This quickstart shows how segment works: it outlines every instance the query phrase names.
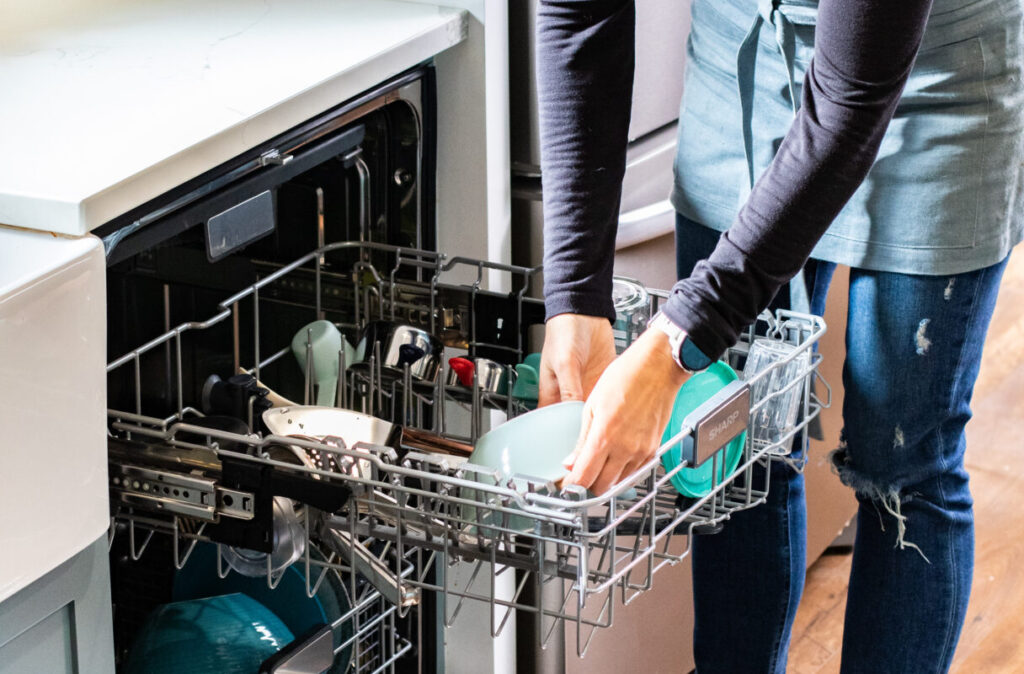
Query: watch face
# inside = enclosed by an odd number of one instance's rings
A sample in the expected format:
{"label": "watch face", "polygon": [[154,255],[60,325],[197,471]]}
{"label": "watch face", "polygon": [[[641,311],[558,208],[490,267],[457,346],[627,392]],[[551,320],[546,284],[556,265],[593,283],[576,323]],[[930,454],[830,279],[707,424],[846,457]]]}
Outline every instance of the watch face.
{"label": "watch face", "polygon": [[691,339],[687,336],[683,341],[680,347],[680,361],[686,369],[695,372],[706,369],[712,364],[713,360],[707,356],[695,345]]}

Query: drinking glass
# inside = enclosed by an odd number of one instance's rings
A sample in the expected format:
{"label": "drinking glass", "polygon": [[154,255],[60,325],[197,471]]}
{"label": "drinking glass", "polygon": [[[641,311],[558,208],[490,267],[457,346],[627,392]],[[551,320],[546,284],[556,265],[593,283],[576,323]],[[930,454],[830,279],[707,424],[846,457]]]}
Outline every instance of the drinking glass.
{"label": "drinking glass", "polygon": [[[804,377],[810,365],[810,351],[804,350],[794,356],[795,345],[775,339],[757,338],[751,343],[742,377],[750,383],[752,413],[750,430],[757,444],[775,444],[792,431],[797,422],[806,384]],[[789,453],[788,445],[778,449],[783,453]]]}

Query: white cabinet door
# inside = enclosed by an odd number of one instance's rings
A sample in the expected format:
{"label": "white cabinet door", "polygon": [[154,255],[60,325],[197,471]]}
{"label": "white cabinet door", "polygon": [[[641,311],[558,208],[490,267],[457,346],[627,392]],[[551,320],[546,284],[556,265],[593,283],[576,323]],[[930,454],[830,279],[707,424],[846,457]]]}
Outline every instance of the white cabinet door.
{"label": "white cabinet door", "polygon": [[96,237],[60,238],[52,234],[0,228],[0,552],[0,602],[74,556],[102,536],[108,525],[105,418],[106,398],[106,362],[105,267],[102,244]]}

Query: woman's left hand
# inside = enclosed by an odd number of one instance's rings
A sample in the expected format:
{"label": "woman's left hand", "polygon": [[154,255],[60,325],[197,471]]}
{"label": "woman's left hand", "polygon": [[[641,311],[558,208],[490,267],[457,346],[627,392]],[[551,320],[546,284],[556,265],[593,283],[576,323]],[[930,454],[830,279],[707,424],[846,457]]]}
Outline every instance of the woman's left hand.
{"label": "woman's left hand", "polygon": [[672,359],[667,335],[657,329],[648,330],[621,355],[606,368],[585,404],[581,434],[575,450],[565,463],[571,471],[563,484],[578,484],[600,495],[652,458],[660,445],[663,432],[669,421],[676,394],[688,376]]}

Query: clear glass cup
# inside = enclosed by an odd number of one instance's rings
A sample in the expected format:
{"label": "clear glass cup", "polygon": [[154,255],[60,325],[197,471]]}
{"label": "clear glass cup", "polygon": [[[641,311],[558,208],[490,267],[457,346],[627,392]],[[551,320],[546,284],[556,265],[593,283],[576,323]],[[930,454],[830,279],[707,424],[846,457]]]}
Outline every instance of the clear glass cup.
{"label": "clear glass cup", "polygon": [[617,353],[621,354],[646,328],[651,316],[651,303],[650,296],[644,285],[637,281],[622,277],[614,277],[612,294],[613,304],[616,315],[613,332]]}
{"label": "clear glass cup", "polygon": [[[756,444],[776,444],[796,426],[806,384],[805,375],[810,365],[810,352],[805,350],[793,356],[796,346],[782,341],[762,337],[754,340],[750,347],[743,373],[744,380],[750,382],[752,414],[750,431]],[[782,453],[789,453],[789,443],[778,449]]]}

